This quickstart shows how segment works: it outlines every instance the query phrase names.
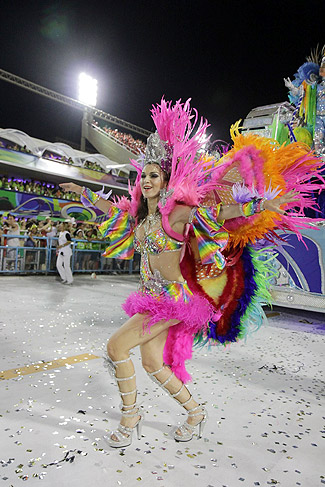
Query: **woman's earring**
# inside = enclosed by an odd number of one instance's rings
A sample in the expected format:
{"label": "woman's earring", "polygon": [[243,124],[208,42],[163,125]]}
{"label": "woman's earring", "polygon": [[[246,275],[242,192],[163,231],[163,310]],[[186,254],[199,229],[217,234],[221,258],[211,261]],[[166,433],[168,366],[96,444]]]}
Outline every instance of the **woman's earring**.
{"label": "woman's earring", "polygon": [[174,189],[172,188],[167,191],[166,188],[162,188],[160,191],[160,202],[162,207],[166,206],[167,200],[174,192]]}

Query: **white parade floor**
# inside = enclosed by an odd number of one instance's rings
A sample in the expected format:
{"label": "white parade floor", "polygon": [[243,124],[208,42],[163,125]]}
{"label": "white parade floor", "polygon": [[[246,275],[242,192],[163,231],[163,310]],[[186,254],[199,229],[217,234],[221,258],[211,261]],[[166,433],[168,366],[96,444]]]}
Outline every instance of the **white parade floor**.
{"label": "white parade floor", "polygon": [[37,276],[25,277],[0,277],[0,376],[0,487],[39,486],[71,487],[100,486],[151,487],[198,486],[203,487],[294,486],[317,487],[325,484],[324,365],[325,318],[321,313],[296,312],[282,309],[269,312],[269,322],[245,343],[195,351],[188,368],[193,377],[191,392],[201,401],[206,401],[210,417],[201,440],[195,439],[188,443],[176,443],[170,434],[174,425],[186,418],[178,405],[149,379],[142,369],[138,349],[134,354],[140,398],[147,412],[141,440],[135,439],[129,448],[121,450],[111,450],[100,437],[116,426],[119,420],[119,400],[115,384],[102,365],[101,350],[107,339],[126,318],[119,306],[137,285],[136,277],[125,276],[103,276],[92,279],[88,276],[77,276],[73,286],[67,288],[52,277]]}

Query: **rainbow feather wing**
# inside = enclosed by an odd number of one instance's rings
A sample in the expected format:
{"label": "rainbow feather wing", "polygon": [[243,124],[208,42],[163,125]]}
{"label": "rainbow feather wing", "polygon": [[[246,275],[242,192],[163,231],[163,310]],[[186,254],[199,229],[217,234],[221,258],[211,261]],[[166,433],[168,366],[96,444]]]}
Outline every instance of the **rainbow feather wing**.
{"label": "rainbow feather wing", "polygon": [[[287,205],[286,210],[294,209],[294,214],[290,212],[288,216],[268,211],[253,216],[246,219],[242,217],[226,221],[225,226],[229,233],[231,247],[238,247],[242,248],[248,243],[254,244],[261,239],[267,239],[272,243],[276,240],[275,231],[278,227],[285,231],[291,231],[300,236],[300,229],[309,228],[315,220],[304,217],[304,209],[316,209],[313,193],[318,192],[325,188],[324,180],[321,175],[322,161],[314,155],[306,145],[299,143],[293,143],[286,146],[281,146],[275,141],[251,133],[244,135],[239,133],[238,123],[232,127],[231,132],[234,144],[232,149],[223,157],[215,171],[217,176],[215,188],[218,198],[216,199],[226,204],[230,204],[241,201],[238,196],[243,196],[243,187],[246,191],[248,199],[254,196],[264,196],[268,198],[273,198],[277,195],[282,195],[292,190],[296,191],[300,194],[298,202]],[[233,189],[242,185],[241,195]]]}
{"label": "rainbow feather wing", "polygon": [[200,207],[196,208],[193,214],[193,219],[192,223],[194,234],[197,240],[200,259],[203,265],[215,263],[219,269],[223,269],[225,266],[225,260],[222,253],[228,242],[228,233],[223,230],[223,222],[218,222],[217,220],[220,209],[220,205],[213,207]]}
{"label": "rainbow feather wing", "polygon": [[274,275],[274,271],[271,265],[274,256],[270,255],[270,249],[258,250],[248,244],[243,251],[240,257],[234,265],[225,268],[222,274],[216,278],[203,280],[198,282],[203,292],[214,302],[216,310],[222,310],[222,315],[218,320],[209,322],[208,331],[203,331],[195,335],[194,344],[199,346],[220,344],[226,344],[244,338],[252,332],[257,330],[262,325],[264,314],[262,304],[271,304],[271,295],[269,291],[270,282]]}
{"label": "rainbow feather wing", "polygon": [[108,219],[100,225],[99,229],[103,237],[109,237],[110,243],[103,255],[104,257],[117,258],[127,260],[132,259],[134,254],[134,235],[132,221],[128,211],[120,209],[116,206],[112,205],[109,210],[108,215]]}

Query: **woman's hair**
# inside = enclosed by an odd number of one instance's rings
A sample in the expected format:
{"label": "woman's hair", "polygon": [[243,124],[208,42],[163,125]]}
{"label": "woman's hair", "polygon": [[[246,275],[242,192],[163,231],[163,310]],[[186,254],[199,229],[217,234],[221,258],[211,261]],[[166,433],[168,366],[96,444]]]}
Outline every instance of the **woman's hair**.
{"label": "woman's hair", "polygon": [[142,194],[141,195],[140,200],[138,205],[136,217],[138,222],[142,221],[148,214],[148,207],[147,202],[144,198]]}
{"label": "woman's hair", "polygon": [[[141,195],[138,207],[136,216],[137,222],[139,222],[146,218],[148,214],[148,206],[147,201],[141,193]],[[164,181],[168,184],[170,177],[166,172],[162,170]],[[159,213],[159,209],[157,206],[157,213]]]}

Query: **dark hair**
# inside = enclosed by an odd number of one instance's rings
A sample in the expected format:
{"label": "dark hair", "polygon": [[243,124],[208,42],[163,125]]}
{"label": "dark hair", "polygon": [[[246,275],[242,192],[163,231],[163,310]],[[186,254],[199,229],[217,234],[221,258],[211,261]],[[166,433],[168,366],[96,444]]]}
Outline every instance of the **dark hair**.
{"label": "dark hair", "polygon": [[138,205],[136,217],[138,222],[142,221],[148,214],[148,207],[147,202],[144,198],[142,194],[141,195],[139,205]]}

